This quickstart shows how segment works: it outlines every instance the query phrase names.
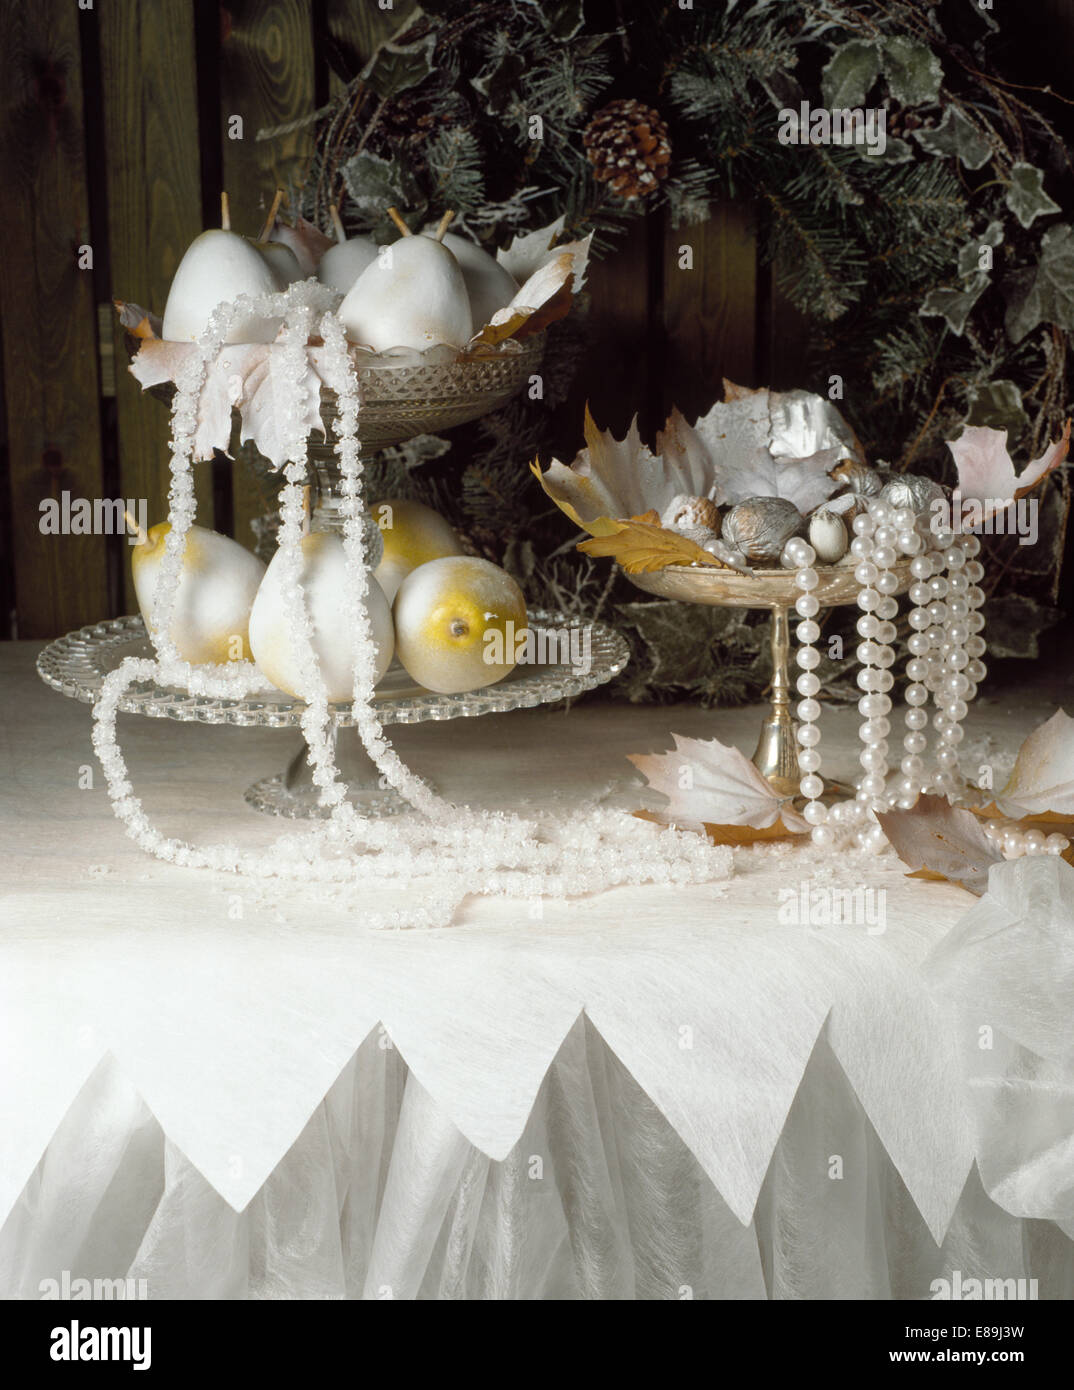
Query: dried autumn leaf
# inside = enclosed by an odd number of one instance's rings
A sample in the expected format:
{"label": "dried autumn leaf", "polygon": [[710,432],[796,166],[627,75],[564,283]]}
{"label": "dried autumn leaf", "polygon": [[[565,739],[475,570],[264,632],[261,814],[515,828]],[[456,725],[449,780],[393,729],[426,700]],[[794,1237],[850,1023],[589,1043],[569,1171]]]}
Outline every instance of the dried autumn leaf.
{"label": "dried autumn leaf", "polygon": [[876,813],[886,836],[900,858],[912,868],[911,877],[936,877],[956,884],[979,896],[986,890],[989,870],[993,864],[1004,862],[1002,854],[988,839],[977,817],[970,811],[954,807],[945,797],[922,794],[912,809]]}
{"label": "dried autumn leaf", "polygon": [[563,248],[541,267],[522,285],[508,305],[498,311],[470,342],[495,345],[508,339],[530,336],[567,314],[572,303],[574,274],[574,256],[569,248]]}
{"label": "dried autumn leaf", "polygon": [[[702,832],[716,845],[741,846],[764,842],[772,842],[797,839],[805,832],[789,830],[780,820],[771,826],[763,828],[747,826],[723,825],[706,822],[702,824]],[[635,817],[660,825],[666,824],[656,813],[645,811],[634,811]]]}
{"label": "dried autumn leaf", "polygon": [[614,528],[605,534],[597,534],[579,543],[578,550],[595,557],[607,557],[615,559],[627,573],[643,573],[659,570],[671,565],[702,565],[726,568],[730,566],[686,537],[660,526],[656,511],[643,515],[657,520],[638,518],[613,521],[606,519]]}
{"label": "dried autumn leaf", "polygon": [[1049,446],[1040,458],[1031,462],[1018,475],[1006,447],[1007,430],[981,426],[967,426],[957,440],[946,442],[958,469],[958,482],[952,499],[956,516],[962,503],[979,502],[981,507],[981,522],[986,521],[1029,492],[1065,460],[1069,448],[1071,421],[1067,420],[1059,440]]}
{"label": "dried autumn leaf", "polygon": [[[555,458],[543,475],[537,462],[530,466],[545,492],[577,525],[593,534],[608,534],[606,525],[599,533],[593,528],[610,518],[627,518],[654,508],[661,513],[677,495],[704,496],[708,481],[706,475],[707,461],[684,448],[680,454],[661,457],[653,454],[641,440],[635,416],[623,440],[617,440],[610,430],[599,430],[587,406],[584,421],[585,446],[569,467]],[[676,410],[668,421],[669,436],[690,428]]]}
{"label": "dried autumn leaf", "polygon": [[135,304],[114,298],[113,303],[117,311],[120,324],[126,332],[136,339],[160,339],[162,332],[162,321],[160,317]]}
{"label": "dried autumn leaf", "polygon": [[[672,735],[676,750],[665,754],[629,755],[629,760],[642,772],[651,788],[668,798],[668,805],[654,813],[663,823],[704,830],[708,833],[748,828],[758,832],[780,827],[782,832],[805,833],[810,828],[788,800],[779,796],[756,767],[738,749],[715,740],[699,740]],[[777,834],[755,838],[781,838]]]}
{"label": "dried autumn leaf", "polygon": [[1020,748],[1006,785],[996,796],[996,803],[1003,814],[1019,819],[1027,815],[1050,812],[1059,815],[1074,816],[1074,721],[1061,708],[1048,720],[1027,736]]}

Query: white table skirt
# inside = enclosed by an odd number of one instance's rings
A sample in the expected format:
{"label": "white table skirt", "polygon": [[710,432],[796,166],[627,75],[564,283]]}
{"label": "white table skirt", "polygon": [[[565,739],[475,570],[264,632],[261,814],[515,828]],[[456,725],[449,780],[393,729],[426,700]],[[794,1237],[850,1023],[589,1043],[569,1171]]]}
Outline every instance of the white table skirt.
{"label": "white table skirt", "polygon": [[[43,1278],[145,1278],[150,1296],[570,1298],[729,1297],[928,1298],[934,1278],[1037,1278],[1041,1299],[1074,1292],[1074,1182],[1069,1154],[1073,1087],[1053,1016],[1071,1008],[1061,912],[1037,994],[1003,990],[1011,970],[1047,956],[1016,904],[1057,899],[1061,865],[1009,866],[980,905],[955,886],[908,882],[895,857],[826,859],[801,846],[739,851],[727,884],[623,890],[569,903],[470,902],[445,932],[369,933],[336,901],[156,864],[125,840],[100,787],[79,790],[80,770],[91,766],[88,711],[38,686],[25,643],[0,654],[5,701],[0,1043],[0,1294],[37,1298]],[[752,745],[757,712],[584,706],[570,712],[537,711],[395,731],[402,755],[455,799],[490,805],[559,805],[598,795],[631,808],[642,800],[626,753],[666,749],[672,732]],[[280,827],[242,806],[242,787],[285,762],[291,741],[280,732],[179,725],[130,717],[120,724],[137,790],[169,831],[263,845]],[[779,921],[780,887],[870,887],[887,895],[884,930]],[[1053,707],[1025,699],[1017,712],[983,704],[970,715],[971,738],[995,762]],[[850,759],[853,723],[826,715],[825,746]],[[986,1055],[977,1044],[982,999],[998,1042]]]}

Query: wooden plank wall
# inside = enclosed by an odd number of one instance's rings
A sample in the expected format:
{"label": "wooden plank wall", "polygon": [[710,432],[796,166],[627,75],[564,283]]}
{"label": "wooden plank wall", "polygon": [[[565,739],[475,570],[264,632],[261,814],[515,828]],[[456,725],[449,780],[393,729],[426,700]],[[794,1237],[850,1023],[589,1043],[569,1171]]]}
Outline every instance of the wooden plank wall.
{"label": "wooden plank wall", "polygon": [[[151,523],[166,513],[168,418],[164,406],[140,392],[130,373],[109,305],[113,293],[161,312],[177,260],[198,230],[218,222],[220,189],[228,189],[237,230],[254,234],[277,185],[292,190],[301,179],[312,133],[300,127],[270,141],[257,141],[257,130],[286,123],[316,108],[340,89],[325,57],[329,44],[367,55],[402,14],[351,0],[229,0],[222,6],[197,0],[90,0],[86,9],[72,0],[0,0],[5,39],[0,54],[0,97],[8,230],[0,263],[0,312],[7,468],[0,482],[0,635],[44,638],[132,608],[128,548],[122,538],[42,536],[37,527],[40,499],[61,494],[146,498]],[[772,294],[757,259],[749,207],[719,206],[707,225],[673,231],[660,216],[634,224],[613,257],[594,266],[589,276],[596,340],[569,406],[578,412],[588,399],[599,422],[622,432],[635,410],[650,437],[673,403],[692,416],[718,397],[723,375],[748,384],[791,384],[799,363],[786,333],[773,333]],[[247,473],[221,462],[199,466],[199,519],[252,544],[250,522],[263,508]],[[93,247],[93,270],[77,269],[77,247]]]}

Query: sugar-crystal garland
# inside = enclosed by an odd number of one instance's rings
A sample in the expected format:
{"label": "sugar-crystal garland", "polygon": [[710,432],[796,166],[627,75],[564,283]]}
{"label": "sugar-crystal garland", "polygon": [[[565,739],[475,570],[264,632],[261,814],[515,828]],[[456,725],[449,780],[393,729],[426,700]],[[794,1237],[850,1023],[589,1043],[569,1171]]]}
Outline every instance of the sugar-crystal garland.
{"label": "sugar-crystal garland", "polygon": [[[858,590],[857,649],[862,773],[853,799],[826,805],[821,774],[819,677],[817,576],[814,549],[799,537],[790,539],[783,550],[782,564],[795,571],[797,626],[798,694],[800,790],[806,802],[802,812],[817,847],[835,849],[851,844],[878,852],[887,842],[875,813],[896,807],[910,808],[922,791],[937,791],[955,798],[966,788],[959,767],[958,747],[963,737],[961,723],[985,673],[981,581],[980,542],[975,536],[933,530],[928,513],[892,505],[878,497],[868,497],[852,524],[854,537],[850,547]],[[888,781],[897,611],[899,557],[909,558],[911,581],[903,749],[898,778]],[[935,769],[930,776],[925,763],[930,698],[936,710],[931,721],[936,734]],[[1015,844],[1009,829],[997,832],[996,839]],[[1036,838],[1019,853],[1039,852]],[[1047,852],[1061,852],[1041,837]]]}
{"label": "sugar-crystal garland", "polygon": [[[595,808],[564,821],[549,814],[527,817],[454,806],[436,795],[406,767],[391,746],[374,711],[375,647],[363,600],[368,584],[363,532],[362,469],[357,431],[360,403],[357,375],[343,329],[333,310],[338,295],[308,280],[273,296],[241,296],[217,309],[178,373],[173,407],[169,532],[153,598],[151,632],[156,659],[127,658],[105,678],[94,708],[93,738],[116,814],[135,843],[152,855],[180,865],[293,881],[407,890],[408,906],[361,917],[367,927],[446,926],[467,894],[578,896],[623,884],[707,882],[728,877],[731,852],[691,833],[655,827],[619,811]],[[228,844],[201,846],[166,837],[150,821],[134,793],[116,736],[116,721],[123,695],[136,681],[152,682],[215,698],[239,699],[260,689],[262,679],[251,661],[196,667],[181,659],[169,632],[189,529],[196,511],[192,469],[200,397],[209,364],[218,357],[234,317],[251,314],[283,319],[282,338],[268,360],[281,433],[288,444],[278,536],[291,643],[301,672],[302,726],[315,785],[330,816],[309,828],[281,836],[265,854],[250,853]],[[314,651],[301,577],[302,485],[306,472],[311,362],[321,383],[337,393],[338,412],[334,427],[342,480],[346,608],[356,635],[353,675],[354,717],[363,744],[381,773],[421,814],[387,821],[361,817],[348,800],[335,763],[327,694]],[[325,345],[314,357],[306,347],[315,322]]]}

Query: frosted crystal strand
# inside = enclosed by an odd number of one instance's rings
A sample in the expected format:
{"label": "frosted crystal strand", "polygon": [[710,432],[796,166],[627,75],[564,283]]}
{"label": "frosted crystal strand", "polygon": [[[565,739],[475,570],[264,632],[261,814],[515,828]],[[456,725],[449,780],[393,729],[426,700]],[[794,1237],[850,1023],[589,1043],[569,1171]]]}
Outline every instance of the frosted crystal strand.
{"label": "frosted crystal strand", "polygon": [[[116,812],[136,844],[153,855],[187,867],[336,885],[368,927],[437,927],[447,925],[469,892],[524,896],[596,892],[616,884],[699,882],[727,876],[729,859],[698,836],[650,827],[620,812],[596,808],[572,818],[525,818],[452,807],[438,799],[395,756],[372,709],[374,648],[361,599],[369,582],[362,537],[361,463],[357,440],[358,383],[342,326],[330,311],[332,293],[310,280],[279,294],[239,299],[218,309],[176,376],[169,502],[170,531],[152,606],[156,659],[129,658],[105,678],[94,711],[93,740]],[[243,852],[228,844],[197,846],[166,837],[150,823],[133,791],[116,737],[116,718],[124,693],[137,681],[156,682],[219,698],[240,698],[260,687],[260,678],[249,661],[194,668],[181,660],[168,634],[186,539],[195,514],[192,468],[198,401],[210,362],[217,358],[236,312],[282,318],[281,338],[272,346],[269,365],[281,404],[277,423],[287,447],[280,510],[280,559],[292,641],[306,705],[301,722],[315,781],[330,817],[305,830],[284,834],[263,854]],[[355,635],[354,710],[361,738],[382,773],[423,812],[416,820],[363,820],[346,799],[334,761],[327,697],[312,644],[301,579],[302,486],[306,471],[310,331],[318,315],[324,343],[318,373],[339,397],[337,432],[344,504],[345,598]],[[409,888],[403,907],[374,915],[365,906],[369,885]]]}

